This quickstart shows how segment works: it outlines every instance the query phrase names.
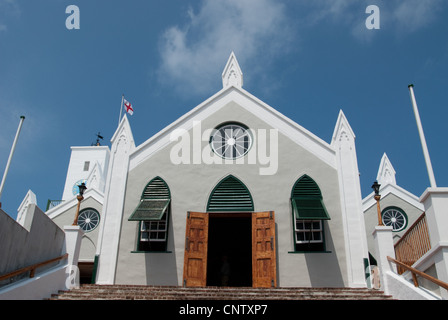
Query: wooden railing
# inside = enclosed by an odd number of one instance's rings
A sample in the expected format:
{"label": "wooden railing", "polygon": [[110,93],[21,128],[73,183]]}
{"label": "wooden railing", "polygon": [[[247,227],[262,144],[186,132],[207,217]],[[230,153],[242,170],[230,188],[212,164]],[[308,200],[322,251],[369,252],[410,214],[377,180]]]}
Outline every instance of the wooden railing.
{"label": "wooden railing", "polygon": [[419,287],[419,284],[417,279],[417,275],[430,281],[434,283],[447,290],[448,290],[448,284],[425,273],[416,269],[388,256],[387,259],[392,262],[401,267],[404,269],[409,270],[412,274],[412,276],[415,287]]}
{"label": "wooden railing", "polygon": [[[431,249],[431,247],[425,213],[423,213],[414,223],[402,237],[394,246],[395,250],[396,259],[407,266],[411,266],[427,252]],[[406,271],[403,267],[399,266],[397,270],[399,274],[401,274]]]}
{"label": "wooden railing", "polygon": [[30,273],[29,278],[33,278],[35,274],[35,270],[48,264],[62,260],[68,257],[68,253],[65,254],[56,258],[52,259],[23,268],[17,270],[0,276],[0,281],[2,281],[21,274],[30,271]]}

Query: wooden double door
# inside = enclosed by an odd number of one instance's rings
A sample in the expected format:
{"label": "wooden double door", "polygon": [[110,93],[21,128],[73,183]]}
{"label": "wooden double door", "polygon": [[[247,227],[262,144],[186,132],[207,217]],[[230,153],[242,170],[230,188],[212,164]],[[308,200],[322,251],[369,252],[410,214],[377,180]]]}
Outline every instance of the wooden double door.
{"label": "wooden double door", "polygon": [[[234,260],[231,269],[240,274],[244,274],[244,269],[251,268],[246,280],[254,287],[277,287],[276,273],[275,216],[273,211],[262,212],[240,213],[231,214],[187,212],[183,281],[184,286],[193,287],[205,287],[212,281],[212,273],[209,266],[213,263],[212,257],[216,257],[218,248],[216,243],[220,243],[219,248],[228,248],[230,254],[234,254],[238,239],[250,239],[248,244],[241,243],[242,248],[246,247],[243,252],[244,257],[241,256]],[[238,221],[242,223],[244,218],[249,228],[242,227]]]}

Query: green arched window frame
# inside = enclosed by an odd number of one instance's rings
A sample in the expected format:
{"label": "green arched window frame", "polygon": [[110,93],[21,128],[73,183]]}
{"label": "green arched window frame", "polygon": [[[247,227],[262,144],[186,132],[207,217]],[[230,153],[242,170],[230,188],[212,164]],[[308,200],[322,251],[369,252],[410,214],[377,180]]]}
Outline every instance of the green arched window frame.
{"label": "green arched window frame", "polygon": [[308,252],[313,251],[320,252],[325,251],[324,226],[324,220],[330,220],[330,217],[325,206],[320,188],[312,178],[305,174],[296,181],[291,192],[292,219],[294,232],[294,252]]}
{"label": "green arched window frame", "polygon": [[130,221],[139,221],[137,252],[166,252],[167,244],[171,196],[170,190],[166,182],[161,177],[157,176],[148,183],[143,190],[140,201],[136,208],[128,219]]}
{"label": "green arched window frame", "polygon": [[304,175],[296,181],[291,193],[291,200],[294,213],[299,220],[331,220],[324,204],[322,194],[320,189],[316,182],[312,178],[307,175]]}
{"label": "green arched window frame", "polygon": [[207,212],[250,212],[254,211],[254,206],[252,197],[246,185],[237,178],[230,174],[219,182],[212,191],[207,204]]}

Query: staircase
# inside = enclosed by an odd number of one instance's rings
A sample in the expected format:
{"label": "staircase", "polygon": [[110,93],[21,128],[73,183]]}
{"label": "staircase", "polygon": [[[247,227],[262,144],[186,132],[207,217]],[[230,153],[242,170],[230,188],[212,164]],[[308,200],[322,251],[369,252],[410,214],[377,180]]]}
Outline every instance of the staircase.
{"label": "staircase", "polygon": [[386,295],[381,291],[364,288],[262,288],[236,287],[210,287],[192,288],[169,286],[115,285],[101,285],[85,284],[78,289],[74,289],[70,291],[61,291],[57,294],[52,295],[48,300],[281,300],[285,301],[290,300],[393,300],[391,296]]}

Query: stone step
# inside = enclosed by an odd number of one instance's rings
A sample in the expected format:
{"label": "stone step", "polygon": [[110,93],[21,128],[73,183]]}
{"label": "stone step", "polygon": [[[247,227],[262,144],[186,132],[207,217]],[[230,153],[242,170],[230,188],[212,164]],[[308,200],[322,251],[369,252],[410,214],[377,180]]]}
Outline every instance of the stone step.
{"label": "stone step", "polygon": [[389,300],[393,297],[385,295],[382,291],[361,288],[265,288],[235,287],[211,287],[195,288],[155,286],[123,285],[82,285],[79,289],[75,289],[70,291],[62,291],[55,295],[52,295],[48,300]]}

